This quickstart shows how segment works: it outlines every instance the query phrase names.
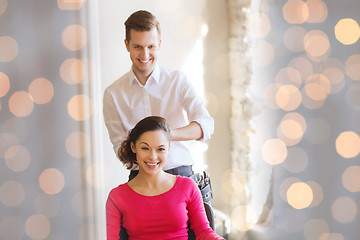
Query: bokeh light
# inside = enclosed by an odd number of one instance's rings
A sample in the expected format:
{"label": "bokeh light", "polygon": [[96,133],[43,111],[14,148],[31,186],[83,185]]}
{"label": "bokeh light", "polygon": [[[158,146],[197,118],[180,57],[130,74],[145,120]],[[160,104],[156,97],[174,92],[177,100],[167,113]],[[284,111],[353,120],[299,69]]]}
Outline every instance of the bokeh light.
{"label": "bokeh light", "polygon": [[346,158],[352,158],[358,155],[360,150],[360,137],[355,132],[351,131],[345,131],[341,133],[340,133],[336,140],[335,144],[337,153],[343,157]]}
{"label": "bokeh light", "polygon": [[304,226],[304,235],[306,240],[310,240],[319,239],[320,236],[325,233],[329,233],[329,226],[327,222],[325,220],[321,219],[312,219],[308,221],[307,221]]}
{"label": "bokeh light", "polygon": [[78,84],[83,82],[85,72],[85,68],[82,60],[74,58],[70,58],[68,59],[67,59],[61,64],[60,69],[60,75],[63,81],[64,80],[66,83],[71,84]]}
{"label": "bokeh light", "polygon": [[17,41],[13,38],[9,36],[3,36],[1,37],[0,38],[0,62],[9,62],[13,61],[16,57],[18,53],[19,50]]}
{"label": "bokeh light", "polygon": [[342,182],[345,188],[351,192],[360,192],[360,166],[349,166],[344,172],[342,176]]}
{"label": "bokeh light", "polygon": [[341,223],[347,223],[353,221],[357,215],[358,209],[356,202],[351,198],[349,197],[338,197],[334,202],[331,207],[331,211],[333,218],[337,221]]}
{"label": "bokeh light", "polygon": [[345,63],[346,73],[351,79],[356,80],[360,80],[360,70],[359,72],[360,66],[360,54],[355,54],[357,55],[353,55],[348,58]]}
{"label": "bokeh light", "polygon": [[29,152],[26,148],[20,145],[12,145],[6,152],[4,156],[5,160],[5,163],[8,168],[15,172],[20,172],[26,170],[29,165],[31,161],[30,153]]}
{"label": "bokeh light", "polygon": [[25,227],[26,234],[32,239],[40,239],[38,240],[44,239],[50,234],[51,228],[50,222],[49,222],[48,218],[43,215],[38,215],[34,214],[36,215],[32,215],[26,220]]}
{"label": "bokeh light", "polygon": [[[27,137],[29,132],[29,128],[26,121],[23,118],[11,117],[2,123],[2,131],[5,133],[11,134],[17,138],[17,140],[16,142],[18,143],[22,141]],[[14,141],[13,144],[16,144]]]}
{"label": "bokeh light", "polygon": [[224,172],[221,179],[221,196],[223,201],[227,204],[231,206],[234,206],[242,203],[245,197],[245,187],[247,183],[246,175],[239,170],[237,169],[232,169]]}
{"label": "bokeh light", "polygon": [[324,55],[328,52],[330,48],[330,44],[328,36],[322,31],[318,30],[312,30],[305,35],[304,40],[304,48],[309,55],[315,57],[323,56]]}
{"label": "bokeh light", "polygon": [[287,168],[285,169],[292,173],[298,173],[302,171],[307,167],[308,163],[308,156],[307,154],[302,148],[298,147],[291,147],[293,148],[288,148],[288,154],[286,159],[284,163],[284,167]]}
{"label": "bokeh light", "polygon": [[0,97],[1,97],[5,96],[8,92],[10,88],[10,81],[8,77],[5,73],[1,72],[0,73]]}
{"label": "bokeh light", "polygon": [[258,217],[255,211],[252,207],[244,205],[239,205],[232,211],[231,218],[232,226],[233,226],[239,231],[247,231],[254,227],[258,219]]}
{"label": "bokeh light", "polygon": [[327,6],[325,2],[321,0],[308,0],[305,2],[307,6],[309,11],[309,15],[307,19],[307,22],[310,23],[321,23],[325,21],[327,17],[328,13]]}
{"label": "bokeh light", "polygon": [[283,180],[279,186],[279,192],[281,199],[287,202],[287,194],[288,190],[292,184],[299,182],[301,182],[298,178],[294,177],[290,177]]}
{"label": "bokeh light", "polygon": [[0,0],[0,15],[1,15],[5,12],[7,8],[8,2],[7,0]]}
{"label": "bokeh light", "polygon": [[41,193],[36,197],[35,202],[35,209],[37,214],[40,214],[45,216],[49,218],[55,217],[58,213],[60,209],[60,202],[59,198],[55,195],[50,195],[43,193]]}
{"label": "bokeh light", "polygon": [[90,117],[92,113],[91,108],[91,100],[88,96],[80,94],[74,96],[69,100],[68,105],[68,112],[70,116],[74,119],[78,121],[82,121],[86,120]]}
{"label": "bokeh light", "polygon": [[338,41],[345,45],[349,45],[353,44],[357,42],[360,36],[360,27],[358,23],[353,19],[349,18],[345,18],[338,21],[334,28],[335,36]]}
{"label": "bokeh light", "polygon": [[342,234],[338,233],[323,233],[319,238],[318,240],[344,240],[344,236]]}
{"label": "bokeh light", "polygon": [[57,4],[59,9],[62,10],[80,10],[83,5],[87,0],[57,0]]}
{"label": "bokeh light", "polygon": [[298,88],[302,85],[302,80],[300,72],[296,69],[292,67],[287,67],[285,68],[281,68],[277,74],[276,75],[275,80],[278,85],[293,85]]}
{"label": "bokeh light", "polygon": [[28,89],[33,101],[38,104],[45,104],[49,102],[53,98],[54,94],[54,89],[53,85],[50,81],[45,78],[37,78],[31,82]]}
{"label": "bokeh light", "polygon": [[343,88],[345,84],[345,80],[344,78],[345,76],[343,72],[338,68],[334,67],[331,67],[324,69],[321,75],[325,76],[329,81],[331,85],[331,93],[339,93]]}
{"label": "bokeh light", "polygon": [[307,127],[305,119],[302,115],[296,112],[292,112],[287,114],[281,119],[280,124],[277,130],[277,134],[279,139],[283,141],[287,146],[293,146],[299,143],[303,136],[305,131],[306,131]]}
{"label": "bokeh light", "polygon": [[11,113],[18,117],[25,117],[32,113],[34,107],[34,103],[31,97],[27,92],[23,91],[18,91],[14,93],[13,94],[9,100],[9,108]]}
{"label": "bokeh light", "polygon": [[273,45],[265,41],[259,40],[261,41],[257,41],[254,45],[254,52],[253,57],[255,61],[253,62],[255,65],[262,66],[266,66],[273,62],[275,55],[275,53]]}
{"label": "bokeh light", "polygon": [[24,188],[19,182],[15,181],[6,181],[1,185],[0,190],[0,200],[5,206],[10,207],[14,207],[19,205],[22,204],[25,198],[25,193]]}
{"label": "bokeh light", "polygon": [[103,169],[104,169],[104,164],[99,162],[94,162],[96,163],[92,163],[86,170],[85,174],[85,178],[89,186],[90,186],[96,189],[101,189],[105,186],[101,184],[97,175],[95,174],[102,171],[100,170]]}
{"label": "bokeh light", "polygon": [[299,24],[303,23],[308,19],[309,15],[309,10],[307,5],[303,1],[299,0],[288,0],[283,7],[283,16],[286,21],[291,24]]}
{"label": "bokeh light", "polygon": [[324,192],[322,186],[318,183],[314,181],[311,181],[306,183],[311,187],[313,194],[313,199],[309,207],[315,207],[319,205],[323,200],[324,196]]}
{"label": "bokeh light", "polygon": [[290,61],[288,66],[293,68],[295,69],[301,74],[302,78],[302,79],[306,79],[311,75],[314,73],[313,65],[310,60],[304,57],[298,57],[296,58],[295,58]]}
{"label": "bokeh light", "polygon": [[64,31],[62,33],[62,42],[64,46],[68,49],[72,51],[77,51],[83,49],[87,43],[87,33],[85,29],[80,25],[71,25],[66,27]]}
{"label": "bokeh light", "polygon": [[11,147],[13,145],[19,144],[19,140],[14,134],[5,132],[3,133],[0,132],[0,156],[3,157],[4,157],[4,155],[10,146]]}
{"label": "bokeh light", "polygon": [[4,216],[0,221],[0,236],[2,236],[2,238],[0,239],[7,240],[16,240],[23,239],[24,233],[24,224],[19,217],[6,217]]}
{"label": "bokeh light", "polygon": [[266,36],[270,31],[271,30],[271,26],[269,18],[263,13],[259,12],[252,12],[254,13],[250,13],[248,19],[249,23],[248,24],[249,27],[248,32],[249,35],[255,38],[262,38]]}
{"label": "bokeh light", "polygon": [[302,137],[304,132],[300,124],[300,123],[295,120],[284,120],[283,122],[282,120],[278,128],[278,138],[282,140],[287,146],[292,146],[298,143]]}
{"label": "bokeh light", "polygon": [[287,192],[287,200],[290,206],[291,205],[293,208],[298,209],[303,209],[309,206],[313,200],[313,193],[311,187],[307,184],[303,182],[296,182],[290,186]]}
{"label": "bokeh light", "polygon": [[[322,93],[326,92],[316,83],[308,85],[308,91],[307,93],[306,89],[304,88],[303,87],[301,91],[302,95],[302,105],[307,108],[312,110],[321,108],[324,105],[326,98],[319,100],[315,100],[309,97],[308,94],[308,92],[311,93],[312,94],[316,94],[316,90],[318,90]],[[312,87],[315,87],[313,90]],[[316,98],[321,98],[319,97],[318,97]]]}
{"label": "bokeh light", "polygon": [[331,134],[331,129],[330,125],[327,120],[326,120],[322,118],[312,118],[314,119],[309,119],[307,123],[307,131],[305,135],[306,139],[312,144],[321,144],[327,141],[329,138]]}
{"label": "bokeh light", "polygon": [[360,84],[354,84],[347,90],[346,95],[346,101],[349,106],[354,110],[359,111],[360,109]]}
{"label": "bokeh light", "polygon": [[49,168],[44,170],[41,174],[39,178],[39,183],[40,187],[46,194],[50,194],[51,195],[56,194],[62,191],[64,187],[65,183],[64,175],[58,169],[54,168]]}
{"label": "bokeh light", "polygon": [[276,165],[282,163],[285,159],[287,155],[287,148],[285,143],[279,139],[268,139],[263,145],[261,151],[262,157],[264,161],[271,165]]}
{"label": "bokeh light", "polygon": [[305,51],[304,50],[304,45],[303,40],[307,32],[303,27],[297,26],[292,26],[285,32],[283,38],[285,46],[291,51],[296,53]]}
{"label": "bokeh light", "polygon": [[289,84],[288,85],[284,85],[278,88],[278,89],[275,95],[276,102],[279,107],[280,108],[286,111],[292,111],[298,108],[301,103],[302,97],[300,92],[298,88],[293,85]]}
{"label": "bokeh light", "polygon": [[273,83],[271,84],[269,84],[265,89],[263,95],[263,100],[266,105],[272,109],[275,110],[279,109],[278,104],[277,106],[275,95],[276,97],[276,93],[278,89],[278,88],[277,84]]}
{"label": "bokeh light", "polygon": [[66,139],[65,147],[66,145],[66,150],[72,157],[77,158],[82,158],[88,155],[90,151],[91,145],[90,139],[88,135],[83,132],[72,132]]}
{"label": "bokeh light", "polygon": [[331,85],[329,80],[325,75],[321,74],[311,74],[307,79],[304,86],[305,92],[309,98],[315,101],[318,101],[325,100],[330,93],[331,91]]}

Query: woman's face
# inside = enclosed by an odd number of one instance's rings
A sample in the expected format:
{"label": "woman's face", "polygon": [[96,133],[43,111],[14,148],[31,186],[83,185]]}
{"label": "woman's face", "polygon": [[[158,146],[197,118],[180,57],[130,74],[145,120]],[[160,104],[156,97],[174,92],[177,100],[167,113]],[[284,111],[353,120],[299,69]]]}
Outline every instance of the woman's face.
{"label": "woman's face", "polygon": [[136,155],[137,162],[139,166],[140,171],[143,171],[152,174],[157,172],[161,170],[167,159],[170,144],[166,134],[163,130],[157,130],[145,132],[139,137],[135,144],[131,144],[131,149]]}

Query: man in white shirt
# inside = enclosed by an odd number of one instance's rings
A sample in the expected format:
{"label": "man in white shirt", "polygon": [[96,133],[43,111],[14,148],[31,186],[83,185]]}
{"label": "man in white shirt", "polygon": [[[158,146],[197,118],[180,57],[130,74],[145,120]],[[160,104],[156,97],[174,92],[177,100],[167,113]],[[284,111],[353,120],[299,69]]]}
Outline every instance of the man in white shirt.
{"label": "man in white shirt", "polygon": [[[117,156],[121,142],[125,140],[130,130],[142,119],[152,115],[164,117],[171,128],[171,146],[167,162],[163,168],[167,172],[184,176],[191,176],[193,161],[187,140],[205,140],[211,137],[214,127],[214,122],[192,85],[183,73],[166,69],[157,65],[158,52],[161,44],[160,26],[155,16],[146,11],[137,11],[130,16],[125,23],[126,35],[125,44],[132,63],[131,70],[115,81],[105,90],[103,102],[103,110],[105,123],[115,152]],[[137,169],[132,169],[129,179],[136,177]]]}

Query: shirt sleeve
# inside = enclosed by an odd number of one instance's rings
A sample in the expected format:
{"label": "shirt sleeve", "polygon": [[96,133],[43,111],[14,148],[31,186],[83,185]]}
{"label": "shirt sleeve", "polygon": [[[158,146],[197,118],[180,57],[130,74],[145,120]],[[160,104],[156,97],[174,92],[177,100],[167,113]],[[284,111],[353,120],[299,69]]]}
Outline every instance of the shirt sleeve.
{"label": "shirt sleeve", "polygon": [[119,158],[118,154],[118,150],[121,144],[126,138],[128,134],[128,133],[122,126],[122,122],[117,110],[114,100],[112,96],[111,92],[106,89],[104,94],[103,101],[103,109],[104,121],[108,131],[111,142],[112,142],[114,151],[117,157]]}
{"label": "shirt sleeve", "polygon": [[111,197],[112,193],[110,192],[109,196],[106,203],[106,218],[107,236],[107,240],[119,240],[119,234],[121,229],[122,223],[122,217],[120,212],[113,201]]}
{"label": "shirt sleeve", "polygon": [[209,223],[207,219],[200,191],[194,182],[190,179],[189,179],[191,190],[190,200],[188,206],[189,217],[190,225],[194,232],[196,236],[196,239],[203,240],[223,240],[225,239],[219,236],[210,228]]}
{"label": "shirt sleeve", "polygon": [[191,83],[184,74],[181,76],[182,80],[182,93],[184,101],[183,102],[184,108],[187,113],[188,118],[189,122],[197,122],[201,126],[203,133],[203,138],[200,140],[208,140],[213,133],[214,129],[214,121],[208,112],[206,108],[203,99],[196,93],[195,89]]}

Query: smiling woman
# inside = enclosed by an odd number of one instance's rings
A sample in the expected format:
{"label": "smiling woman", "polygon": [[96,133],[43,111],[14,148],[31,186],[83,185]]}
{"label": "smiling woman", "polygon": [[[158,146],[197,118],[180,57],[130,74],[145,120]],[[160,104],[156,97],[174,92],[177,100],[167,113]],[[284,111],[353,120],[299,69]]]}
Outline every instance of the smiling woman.
{"label": "smiling woman", "polygon": [[137,175],[127,183],[119,185],[110,192],[106,205],[107,235],[107,240],[119,239],[123,239],[124,234],[134,239],[174,239],[183,240],[188,239],[188,222],[190,222],[190,226],[196,235],[196,239],[223,239],[214,232],[210,227],[206,214],[199,189],[193,181],[189,178],[169,174],[161,170],[167,159],[170,143],[170,131],[163,117],[150,116],[141,120],[130,132],[128,138],[122,144],[120,148],[120,160],[130,168],[135,164],[139,166],[139,171]]}

